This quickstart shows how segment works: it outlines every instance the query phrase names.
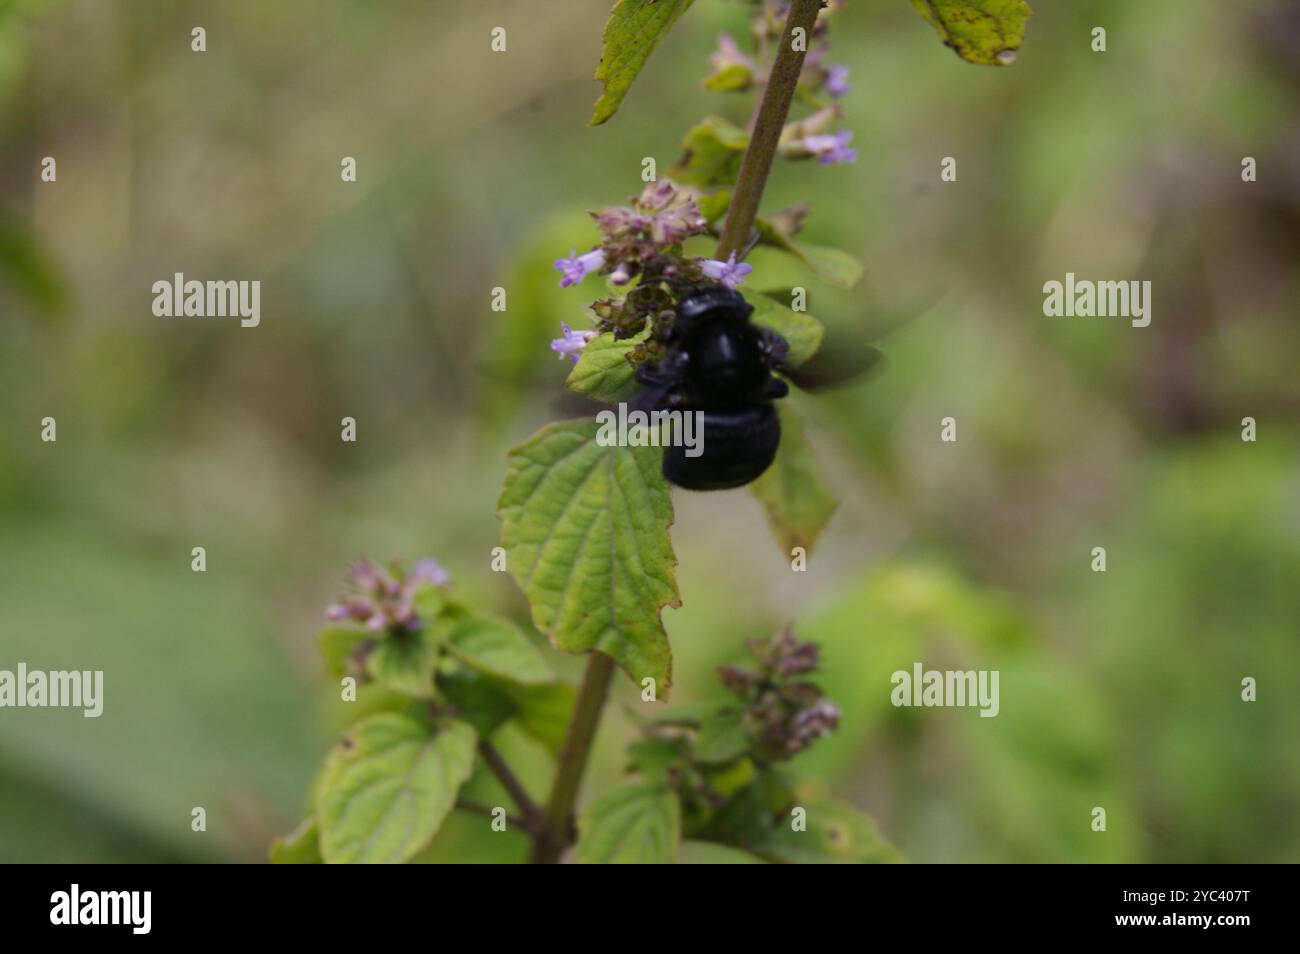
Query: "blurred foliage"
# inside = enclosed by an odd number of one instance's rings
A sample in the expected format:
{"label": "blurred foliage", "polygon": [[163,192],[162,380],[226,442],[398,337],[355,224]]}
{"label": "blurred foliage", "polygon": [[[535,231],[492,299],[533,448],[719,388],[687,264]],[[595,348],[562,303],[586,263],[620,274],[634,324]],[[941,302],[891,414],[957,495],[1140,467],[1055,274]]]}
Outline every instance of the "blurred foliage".
{"label": "blurred foliage", "polygon": [[[580,300],[558,288],[551,260],[591,241],[587,210],[636,193],[644,155],[669,168],[694,117],[711,113],[743,126],[732,99],[699,86],[718,32],[744,24],[743,4],[698,0],[662,42],[609,124],[586,127],[608,0],[552,4],[541,18],[530,1],[123,3],[25,0],[0,5],[0,650],[0,667],[105,669],[105,714],[11,709],[0,713],[0,858],[7,860],[251,860],[299,820],[312,773],[345,718],[314,651],[321,610],[354,557],[437,556],[465,598],[528,626],[528,608],[510,580],[488,570],[507,449],[564,411],[566,363],[546,348],[562,321],[581,324]],[[836,58],[853,69],[843,125],[856,131],[857,165],[778,164],[764,211],[812,203],[801,244],[847,248],[867,269],[858,289],[811,282],[808,306],[828,330],[880,342],[890,362],[866,384],[829,396],[791,398],[839,504],[804,574],[792,574],[751,494],[675,495],[673,540],[683,607],[663,614],[674,649],[674,700],[703,699],[743,640],[789,623],[824,646],[823,686],[844,711],[839,730],[793,764],[830,795],[874,816],[886,840],[913,861],[1300,861],[1300,700],[1290,684],[1300,667],[1300,335],[1300,2],[1098,1],[1037,5],[1014,69],[977,69],[942,49],[909,4],[848,3],[837,26]],[[263,321],[257,329],[152,318],[149,285],[175,273],[263,281]],[[1153,280],[1152,327],[1042,316],[1041,285],[1065,275]],[[892,708],[888,674],[913,664],[1001,670],[1001,713]],[[417,861],[514,859],[523,848],[456,812]],[[621,777],[638,697],[620,685],[584,792],[608,792]],[[509,725],[493,739],[536,794],[550,777],[548,746]],[[805,267],[774,248],[753,252],[754,289],[807,284]],[[477,771],[464,789],[477,802],[505,804],[494,780]],[[938,443],[939,419],[958,417],[959,443]],[[340,157],[357,157],[359,182],[339,182]],[[358,419],[358,444],[338,441],[342,416]],[[1109,571],[1089,573],[1089,551],[1106,545]],[[1109,52],[1091,53],[1089,31],[1107,25]],[[939,182],[941,157],[958,158],[958,182]],[[489,52],[489,30],[508,29],[508,53]],[[208,53],[189,52],[195,23],[208,29]],[[1259,702],[1239,701],[1243,676],[1259,680]],[[1258,158],[1260,181],[1240,182],[1244,155]],[[58,443],[38,440],[44,416],[58,418]],[[1245,415],[1259,420],[1258,443],[1238,440]],[[1108,832],[1089,831],[1094,805],[1108,808]],[[208,832],[190,832],[191,807],[207,808]],[[189,571],[194,545],[208,548],[207,573]],[[58,157],[58,182],[39,181],[45,155]],[[489,309],[496,285],[508,288],[508,312]],[[578,661],[552,656],[570,680]]]}

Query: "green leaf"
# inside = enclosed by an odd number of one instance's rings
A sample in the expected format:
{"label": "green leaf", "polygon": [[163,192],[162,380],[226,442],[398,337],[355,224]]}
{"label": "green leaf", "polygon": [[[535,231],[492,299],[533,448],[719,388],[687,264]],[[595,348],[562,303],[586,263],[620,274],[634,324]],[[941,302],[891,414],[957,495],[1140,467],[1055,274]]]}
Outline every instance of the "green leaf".
{"label": "green leaf", "polygon": [[716,764],[729,762],[749,751],[751,741],[745,727],[743,708],[733,705],[727,705],[718,708],[702,720],[694,752],[696,760],[703,764]]}
{"label": "green leaf", "polygon": [[572,685],[558,681],[539,685],[508,684],[504,689],[516,706],[515,721],[525,733],[543,745],[554,755],[558,755],[566,735],[576,700],[576,690]]}
{"label": "green leaf", "polygon": [[717,706],[716,702],[697,701],[657,707],[644,715],[637,714],[639,718],[652,725],[698,728],[705,718],[709,716]]}
{"label": "green leaf", "polygon": [[521,829],[512,825],[504,831],[496,831],[492,829],[490,820],[479,814],[465,811],[453,811],[445,820],[441,829],[430,843],[410,860],[409,864],[522,864],[528,859],[530,845],[529,836]]}
{"label": "green leaf", "polygon": [[765,507],[769,521],[787,555],[795,547],[801,547],[809,554],[837,506],[837,501],[822,477],[818,464],[798,416],[785,408],[780,408],[782,434],[776,457],[771,466],[749,486],[751,491]]}
{"label": "green leaf", "polygon": [[848,253],[836,248],[805,243],[798,243],[794,253],[806,263],[816,275],[829,283],[846,289],[854,287],[861,279],[864,273],[864,268],[861,262]]}
{"label": "green leaf", "polygon": [[507,721],[517,714],[517,707],[507,692],[508,682],[491,676],[451,658],[445,658],[440,665],[437,679],[438,697],[453,706],[458,718],[470,724],[481,738],[488,738]]}
{"label": "green leaf", "polygon": [[677,864],[765,864],[764,860],[740,849],[727,845],[712,842],[693,840],[682,841],[675,862]]}
{"label": "green leaf", "polygon": [[438,687],[443,696],[456,707],[460,718],[471,723],[482,738],[488,736],[508,721],[513,721],[524,733],[543,745],[553,755],[557,755],[566,735],[577,693],[572,685],[556,681],[533,684],[524,684],[492,676],[468,666],[453,658],[446,658],[438,674]]}
{"label": "green leaf", "polygon": [[604,91],[595,105],[590,125],[602,124],[616,112],[628,90],[655,47],[676,21],[691,6],[692,0],[617,0],[604,29],[602,56],[594,78],[604,83]]}
{"label": "green leaf", "polygon": [[806,806],[806,831],[794,831],[791,816],[787,816],[774,827],[750,839],[746,847],[761,856],[777,862],[810,864],[829,863],[895,863],[901,860],[896,850],[882,839],[871,819],[849,807],[833,801],[823,801]]}
{"label": "green leaf", "polygon": [[579,818],[578,863],[638,863],[661,864],[673,862],[681,839],[681,808],[676,794],[655,782],[629,783],[608,792],[592,803]]}
{"label": "green leaf", "polygon": [[824,328],[817,319],[805,312],[796,312],[778,300],[761,293],[747,298],[754,309],[751,319],[755,324],[775,331],[783,337],[790,347],[785,360],[791,366],[798,366],[813,356],[820,346],[824,335]]}
{"label": "green leaf", "polygon": [[806,243],[796,243],[791,236],[769,220],[760,216],[756,221],[760,243],[780,249],[792,255],[804,263],[816,275],[828,283],[844,288],[852,288],[861,280],[865,268],[855,257],[839,249]]}
{"label": "green leaf", "polygon": [[747,90],[753,83],[753,71],[747,66],[741,63],[731,63],[720,70],[705,78],[702,85],[707,89],[726,92]]}
{"label": "green leaf", "polygon": [[717,185],[734,185],[749,138],[745,130],[722,118],[714,116],[705,119],[689,130],[683,143],[683,155],[668,173],[676,181],[702,187]]}
{"label": "green leaf", "polygon": [[303,821],[291,832],[274,840],[270,848],[269,859],[272,864],[323,864],[319,843],[319,830],[315,817],[309,817]]}
{"label": "green leaf", "polygon": [[356,688],[356,699],[349,701],[343,700],[337,687],[330,693],[337,702],[329,707],[329,725],[336,732],[340,734],[353,725],[375,714],[387,712],[420,716],[427,712],[428,700],[393,690],[375,681],[358,681]]}
{"label": "green leaf", "polygon": [[358,675],[349,667],[349,661],[362,644],[375,638],[375,634],[359,626],[336,626],[323,629],[317,634],[317,641],[328,672],[335,678],[341,678],[346,675]]}
{"label": "green leaf", "polygon": [[573,367],[565,384],[570,390],[601,402],[612,403],[627,399],[637,390],[634,368],[626,356],[647,337],[648,330],[633,337],[619,340],[609,331],[594,338],[583,348],[578,361]]}
{"label": "green leaf", "polygon": [[912,0],[914,6],[935,29],[942,41],[968,62],[985,65],[1007,65],[1014,61],[1016,51],[1022,44],[1025,31],[1025,22],[1033,13],[1025,0]]}
{"label": "green leaf", "polygon": [[541,654],[518,627],[507,619],[485,614],[471,614],[464,617],[458,622],[447,639],[447,648],[450,653],[468,665],[487,674],[524,684],[537,684],[553,681],[554,674]]}
{"label": "green leaf", "polygon": [[731,191],[720,191],[706,194],[701,194],[696,201],[701,214],[711,226],[716,225],[726,214],[730,206],[732,195]]}
{"label": "green leaf", "polygon": [[607,652],[635,681],[654,677],[661,698],[666,696],[671,679],[671,651],[659,616],[664,605],[680,606],[674,570],[676,563],[668,533],[673,514],[668,488],[660,472],[660,448],[603,446],[596,442],[598,422],[585,419],[550,424],[508,454],[508,473],[499,503],[509,567],[530,602],[534,625],[560,649],[572,653]]}
{"label": "green leaf", "polygon": [[703,773],[708,785],[712,790],[725,798],[731,797],[754,782],[759,772],[753,761],[747,756],[709,767]]}
{"label": "green leaf", "polygon": [[477,735],[471,726],[455,721],[436,733],[412,717],[381,713],[355,725],[329,757],[318,795],[322,855],[328,863],[402,862],[410,858],[430,841],[453,806],[460,786],[471,775]]}
{"label": "green leaf", "polygon": [[366,658],[366,670],[374,680],[394,691],[419,698],[432,697],[433,675],[442,639],[443,627],[431,622],[411,632],[390,632],[380,635]]}
{"label": "green leaf", "polygon": [[411,597],[413,607],[422,620],[432,620],[439,616],[448,605],[446,590],[442,587],[431,583],[425,583],[416,587]]}
{"label": "green leaf", "polygon": [[[50,251],[38,241],[35,231],[26,227],[19,219],[0,215],[0,286],[12,286],[41,318],[59,315],[65,307],[69,297],[66,284]],[[4,35],[0,31],[0,74],[4,74],[11,51],[4,49]],[[18,36],[20,31],[14,31],[11,35]]]}
{"label": "green leaf", "polygon": [[681,768],[689,762],[689,740],[683,736],[650,735],[638,740],[628,746],[628,758],[635,771],[645,779],[665,785],[669,785],[671,774],[675,771],[680,772]]}

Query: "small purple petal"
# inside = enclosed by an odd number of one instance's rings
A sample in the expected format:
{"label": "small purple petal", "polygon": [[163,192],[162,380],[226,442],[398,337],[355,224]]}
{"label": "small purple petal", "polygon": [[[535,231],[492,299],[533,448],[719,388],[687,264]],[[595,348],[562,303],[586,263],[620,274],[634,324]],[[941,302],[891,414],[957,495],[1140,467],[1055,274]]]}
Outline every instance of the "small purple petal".
{"label": "small purple petal", "polygon": [[735,289],[753,270],[752,266],[747,263],[737,263],[734,251],[725,262],[714,259],[701,259],[699,263],[702,271],[707,277],[718,281],[727,287]]}
{"label": "small purple petal", "polygon": [[854,135],[848,130],[842,130],[830,135],[814,135],[805,137],[802,141],[802,145],[811,154],[816,156],[823,165],[855,162],[857,158],[857,151],[847,145]]}
{"label": "small purple petal", "polygon": [[566,259],[559,259],[554,262],[554,267],[562,272],[560,287],[568,287],[582,280],[588,273],[599,270],[604,265],[604,253],[602,249],[598,248],[578,256],[575,249],[571,249],[570,257]]}
{"label": "small purple petal", "polygon": [[575,331],[565,323],[561,323],[563,337],[552,340],[550,347],[561,357],[570,357],[572,361],[576,363],[583,348],[597,333],[593,331]]}
{"label": "small purple petal", "polygon": [[841,65],[832,65],[828,67],[825,83],[825,88],[828,94],[834,98],[839,98],[847,94],[850,89],[848,82],[849,67]]}
{"label": "small purple petal", "polygon": [[431,558],[426,558],[419,561],[412,570],[407,579],[407,583],[428,583],[439,586],[445,585],[450,579],[449,573],[441,565]]}

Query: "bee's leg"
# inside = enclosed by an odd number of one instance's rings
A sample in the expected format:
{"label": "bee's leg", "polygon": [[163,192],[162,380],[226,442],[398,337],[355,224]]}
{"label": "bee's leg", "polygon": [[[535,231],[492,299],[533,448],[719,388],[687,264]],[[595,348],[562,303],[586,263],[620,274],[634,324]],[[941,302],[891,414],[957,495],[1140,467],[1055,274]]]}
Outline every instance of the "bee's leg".
{"label": "bee's leg", "polygon": [[789,345],[785,338],[773,330],[766,328],[759,328],[760,340],[763,354],[769,368],[775,368],[780,367],[789,352]]}

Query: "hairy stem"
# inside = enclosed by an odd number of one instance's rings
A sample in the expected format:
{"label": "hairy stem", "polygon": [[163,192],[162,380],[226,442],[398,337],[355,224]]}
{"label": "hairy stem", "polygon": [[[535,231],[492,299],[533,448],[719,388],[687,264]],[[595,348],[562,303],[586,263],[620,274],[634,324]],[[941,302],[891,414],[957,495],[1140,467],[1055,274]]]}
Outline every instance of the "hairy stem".
{"label": "hairy stem", "polygon": [[531,863],[555,864],[574,837],[574,808],[594,738],[615,669],[613,657],[594,650],[589,657],[565,739],[559,755],[553,786],[544,813],[540,833],[534,840]]}
{"label": "hairy stem", "polygon": [[499,751],[488,740],[480,740],[479,749],[485,763],[521,811],[528,830],[533,831],[539,830],[543,815],[541,808],[533,801]]}
{"label": "hairy stem", "polygon": [[[821,6],[821,0],[792,0],[784,29],[744,155],[715,257],[724,261],[733,253],[740,257],[748,246],[761,199],[799,78],[811,34]],[[794,50],[793,35],[796,28],[804,29],[804,49]]]}

